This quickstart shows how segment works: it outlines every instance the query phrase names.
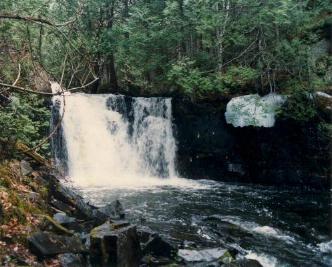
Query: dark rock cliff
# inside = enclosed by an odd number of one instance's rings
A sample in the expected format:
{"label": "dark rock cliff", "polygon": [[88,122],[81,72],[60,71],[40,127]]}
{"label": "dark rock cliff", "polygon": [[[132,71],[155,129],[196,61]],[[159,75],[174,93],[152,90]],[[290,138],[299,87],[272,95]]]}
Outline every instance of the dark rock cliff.
{"label": "dark rock cliff", "polygon": [[191,178],[198,179],[206,178],[227,181],[236,181],[278,185],[295,185],[304,187],[329,188],[329,180],[331,156],[328,138],[322,138],[315,123],[304,125],[288,120],[278,120],[275,126],[271,128],[253,127],[236,128],[226,123],[224,116],[226,102],[207,102],[194,103],[182,98],[173,98],[173,115],[176,139],[178,143],[177,160],[177,168],[180,175]]}

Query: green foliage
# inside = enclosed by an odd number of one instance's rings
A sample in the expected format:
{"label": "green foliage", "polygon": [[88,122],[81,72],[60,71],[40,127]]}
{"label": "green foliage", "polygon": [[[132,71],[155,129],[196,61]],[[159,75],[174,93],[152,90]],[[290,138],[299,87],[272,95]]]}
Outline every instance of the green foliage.
{"label": "green foliage", "polygon": [[203,97],[204,94],[219,93],[236,93],[245,86],[250,87],[252,82],[256,80],[258,76],[257,70],[249,67],[235,66],[230,67],[225,73],[219,74],[201,72],[197,67],[194,67],[195,61],[191,61],[187,58],[173,64],[168,74],[168,80],[173,84],[175,84],[182,89],[185,94],[194,94],[199,97]]}
{"label": "green foliage", "polygon": [[[50,112],[44,104],[43,100],[34,95],[25,94],[23,95],[16,95],[11,98],[12,102],[7,107],[0,109],[0,126],[1,130],[0,134],[0,138],[9,140],[11,141],[20,140],[30,146],[35,146],[49,131]],[[49,148],[47,143],[42,148],[42,152],[47,152]]]}
{"label": "green foliage", "polygon": [[236,93],[238,89],[242,88],[247,85],[247,88],[250,88],[250,84],[257,79],[259,75],[257,71],[257,70],[254,69],[249,67],[235,66],[231,66],[226,72],[226,73],[220,75],[219,79],[224,85],[224,87],[229,88],[232,93]]}
{"label": "green foliage", "polygon": [[[48,3],[42,0],[25,1],[21,0],[15,1],[5,0],[0,2],[0,9],[5,13],[44,18],[55,23],[71,22],[58,28],[14,20],[1,20],[0,29],[2,40],[14,50],[24,51],[22,58],[33,59],[43,65],[53,77],[61,78],[65,58],[67,58],[63,80],[65,86],[82,84],[86,79],[86,74],[92,71],[100,78],[100,91],[109,92],[119,87],[128,91],[139,88],[140,92],[155,94],[177,89],[192,98],[203,98],[218,95],[265,93],[272,91],[288,95],[293,103],[283,111],[292,112],[291,117],[302,119],[315,117],[313,109],[305,110],[307,92],[327,89],[331,81],[331,58],[326,51],[326,33],[330,23],[331,6],[329,0],[307,1],[281,0],[249,1],[237,0],[157,0],[153,1],[143,0],[134,1],[124,0],[90,0],[84,1],[70,0]],[[17,72],[15,68],[8,67],[1,59],[0,80],[12,82]],[[32,65],[24,65],[24,84],[31,84],[28,73],[34,71]],[[24,131],[35,136],[36,127],[27,127]],[[19,119],[29,124],[29,117]],[[12,64],[16,64],[21,60],[12,60]],[[301,84],[300,88],[292,84]]]}
{"label": "green foliage", "polygon": [[306,122],[311,120],[317,116],[317,111],[313,97],[313,96],[312,92],[307,91],[300,88],[296,88],[293,92],[288,98],[286,102],[280,111],[280,115],[285,118],[289,118],[298,121],[302,122]]}
{"label": "green foliage", "polygon": [[200,72],[198,68],[193,68],[194,62],[188,59],[184,59],[180,61],[173,65],[168,73],[168,79],[171,84],[175,84],[182,89],[184,93],[188,94],[192,94],[197,96],[201,96],[205,93],[210,93],[221,89],[220,86],[218,90],[218,83],[215,77],[207,76]]}

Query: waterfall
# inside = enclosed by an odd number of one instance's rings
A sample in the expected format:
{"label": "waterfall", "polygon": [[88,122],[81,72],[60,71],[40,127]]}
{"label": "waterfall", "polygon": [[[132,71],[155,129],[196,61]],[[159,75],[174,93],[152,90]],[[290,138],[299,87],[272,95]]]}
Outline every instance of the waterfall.
{"label": "waterfall", "polygon": [[120,95],[105,94],[101,95],[95,95],[78,93],[65,96],[65,102],[62,96],[54,96],[53,101],[53,116],[52,123],[54,127],[61,116],[62,110],[65,109],[65,114],[61,123],[61,127],[52,141],[54,155],[56,162],[70,178],[72,182],[80,186],[105,186],[122,187],[157,184],[176,179],[175,162],[176,147],[172,129],[172,112],[171,99],[158,97],[147,98],[139,97],[133,98]]}

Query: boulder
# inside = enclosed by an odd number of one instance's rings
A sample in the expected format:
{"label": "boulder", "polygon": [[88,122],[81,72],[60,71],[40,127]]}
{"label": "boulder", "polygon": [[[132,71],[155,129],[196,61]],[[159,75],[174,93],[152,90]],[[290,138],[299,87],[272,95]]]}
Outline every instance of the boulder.
{"label": "boulder", "polygon": [[29,175],[33,170],[29,162],[25,160],[21,160],[20,165],[21,174],[24,176]]}
{"label": "boulder", "polygon": [[140,246],[136,229],[136,226],[132,226],[125,223],[115,223],[107,222],[95,228],[90,232],[90,252],[92,264],[106,266],[134,267],[139,265],[141,255]]}
{"label": "boulder", "polygon": [[121,219],[121,220],[125,218],[125,214],[124,209],[120,201],[118,200],[116,200],[103,207],[99,208],[99,211],[104,214],[108,216],[112,219]]}
{"label": "boulder", "polygon": [[147,243],[150,239],[151,238],[157,235],[157,233],[155,232],[150,228],[146,226],[140,226],[137,228],[137,232],[139,239],[140,243],[144,244]]}
{"label": "boulder", "polygon": [[163,257],[172,258],[176,255],[176,251],[177,249],[158,235],[152,235],[147,242],[142,245],[142,250],[144,255],[152,255],[158,257]]}
{"label": "boulder", "polygon": [[72,223],[76,221],[76,218],[68,216],[66,213],[59,212],[53,215],[53,219],[60,224],[67,224]]}
{"label": "boulder", "polygon": [[64,254],[60,254],[58,257],[61,267],[83,267],[87,266],[87,265],[82,255],[80,254],[66,253]]}
{"label": "boulder", "polygon": [[194,250],[184,249],[180,249],[178,252],[178,256],[187,262],[212,262],[218,260],[219,260],[224,263],[230,263],[233,259],[233,258],[227,249],[217,248],[208,248],[210,249]]}
{"label": "boulder", "polygon": [[29,247],[32,253],[33,253],[40,258],[51,257],[59,254],[68,253],[82,253],[86,251],[81,241],[78,237],[74,236],[62,236],[47,232],[38,232],[28,237],[28,241]]}
{"label": "boulder", "polygon": [[235,127],[243,127],[247,126],[262,127],[273,127],[275,124],[275,120],[276,112],[282,105],[286,101],[286,97],[278,94],[271,93],[263,97],[262,97],[257,94],[245,95],[232,98],[227,104],[225,115],[226,121],[229,124],[231,124]]}

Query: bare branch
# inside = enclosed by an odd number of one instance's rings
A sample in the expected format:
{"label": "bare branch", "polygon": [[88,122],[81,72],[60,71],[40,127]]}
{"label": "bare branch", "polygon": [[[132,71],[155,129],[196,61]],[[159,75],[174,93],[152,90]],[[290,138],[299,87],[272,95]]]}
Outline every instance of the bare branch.
{"label": "bare branch", "polygon": [[66,53],[63,63],[63,68],[60,81],[60,87],[62,87],[63,77],[64,79],[64,74],[66,66],[67,56],[68,58],[68,53]]}
{"label": "bare branch", "polygon": [[227,65],[234,61],[235,60],[239,58],[243,55],[248,51],[250,50],[252,46],[256,43],[257,39],[255,39],[252,43],[237,56],[228,61],[221,66],[221,68],[223,68]]}
{"label": "bare branch", "polygon": [[14,85],[12,85],[4,83],[0,83],[0,87],[1,86],[15,90],[27,93],[31,93],[36,94],[48,96],[59,95],[61,94],[61,92],[57,93],[51,93],[45,92],[41,92],[29,89]]}
{"label": "bare branch", "polygon": [[56,25],[49,21],[45,19],[41,18],[32,17],[28,16],[24,16],[8,14],[0,14],[0,19],[7,19],[22,20],[32,22],[39,24],[46,24],[52,26],[56,26]]}
{"label": "bare branch", "polygon": [[61,27],[66,26],[76,21],[76,17],[66,22],[57,24],[50,21],[46,19],[42,18],[27,16],[16,15],[8,14],[0,14],[0,19],[7,19],[22,20],[39,24],[44,24],[55,27]]}
{"label": "bare branch", "polygon": [[66,90],[69,91],[73,91],[77,90],[84,89],[98,81],[99,79],[97,76],[95,79],[88,83],[84,85],[79,87],[74,87]]}

